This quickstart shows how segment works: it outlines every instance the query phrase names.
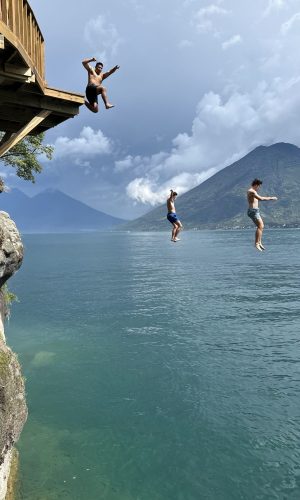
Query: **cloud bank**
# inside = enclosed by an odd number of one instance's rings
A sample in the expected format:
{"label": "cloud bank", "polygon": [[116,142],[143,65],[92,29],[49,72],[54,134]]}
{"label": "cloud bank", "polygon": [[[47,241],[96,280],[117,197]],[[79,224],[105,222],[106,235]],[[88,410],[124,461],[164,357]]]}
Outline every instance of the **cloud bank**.
{"label": "cloud bank", "polygon": [[97,17],[89,20],[84,27],[84,38],[86,42],[90,47],[93,52],[92,56],[95,56],[99,60],[105,63],[111,58],[115,57],[122,42],[122,38],[114,24],[108,22],[107,18],[102,14]]}
{"label": "cloud bank", "polygon": [[67,157],[71,158],[76,157],[76,159],[89,159],[101,155],[107,155],[111,153],[113,149],[113,144],[111,140],[105,136],[101,130],[94,131],[91,127],[85,126],[80,133],[79,137],[73,138],[59,136],[53,144],[54,148],[54,159],[59,159]]}
{"label": "cloud bank", "polygon": [[208,92],[199,102],[191,133],[179,134],[173,141],[173,149],[168,153],[164,152],[148,157],[130,157],[116,164],[116,169],[123,165],[131,169],[138,174],[127,186],[127,194],[132,200],[153,205],[163,202],[168,191],[173,188],[181,194],[194,187],[222,168],[238,159],[260,144],[269,144],[276,141],[299,142],[298,131],[291,120],[291,115],[300,111],[300,77],[285,81],[280,78],[274,79],[271,84],[260,82],[252,92],[242,92],[234,91],[226,98],[214,92]]}

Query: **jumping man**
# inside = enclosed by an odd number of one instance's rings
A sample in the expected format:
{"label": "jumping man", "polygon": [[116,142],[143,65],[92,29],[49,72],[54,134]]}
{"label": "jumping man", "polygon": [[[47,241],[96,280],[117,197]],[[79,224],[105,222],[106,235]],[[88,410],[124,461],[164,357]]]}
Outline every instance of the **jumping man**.
{"label": "jumping man", "polygon": [[[104,102],[106,109],[114,108],[114,105],[110,104],[108,100],[106,92],[106,88],[102,85],[102,81],[119,69],[118,65],[113,68],[107,72],[103,73],[103,63],[99,62],[98,63],[94,57],[92,58],[83,60],[82,63],[85,68],[88,72],[88,84],[86,88],[86,95],[88,102],[86,100],[85,103],[89,110],[95,113],[99,112],[98,103],[98,96],[100,93]],[[95,68],[93,68],[88,64],[91,62],[96,62]]]}
{"label": "jumping man", "polygon": [[254,179],[251,186],[247,192],[247,197],[249,205],[247,215],[250,217],[257,227],[255,235],[255,246],[258,251],[266,250],[262,243],[262,235],[264,227],[263,221],[261,217],[258,205],[258,201],[276,201],[278,197],[263,197],[258,195],[257,191],[260,187],[262,185],[262,181],[258,179]]}
{"label": "jumping man", "polygon": [[174,242],[179,241],[179,237],[178,239],[177,236],[179,232],[182,228],[183,227],[181,223],[176,214],[175,205],[175,200],[177,196],[177,193],[172,190],[171,189],[171,193],[167,201],[167,207],[168,211],[167,218],[169,221],[173,226],[171,240],[172,241]]}

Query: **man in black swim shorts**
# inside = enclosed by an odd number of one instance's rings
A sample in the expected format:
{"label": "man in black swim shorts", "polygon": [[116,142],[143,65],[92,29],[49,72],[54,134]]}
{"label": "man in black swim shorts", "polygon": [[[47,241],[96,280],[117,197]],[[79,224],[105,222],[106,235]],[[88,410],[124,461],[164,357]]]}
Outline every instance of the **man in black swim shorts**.
{"label": "man in black swim shorts", "polygon": [[90,59],[85,59],[82,63],[85,68],[88,72],[88,84],[86,88],[86,94],[87,100],[85,103],[89,110],[95,113],[99,112],[98,103],[98,95],[100,94],[107,110],[108,109],[115,107],[109,102],[107,97],[106,88],[102,85],[102,81],[119,69],[119,66],[116,66],[107,72],[103,72],[103,65],[101,62],[97,62],[94,69],[88,64],[91,62],[96,61],[95,57]]}

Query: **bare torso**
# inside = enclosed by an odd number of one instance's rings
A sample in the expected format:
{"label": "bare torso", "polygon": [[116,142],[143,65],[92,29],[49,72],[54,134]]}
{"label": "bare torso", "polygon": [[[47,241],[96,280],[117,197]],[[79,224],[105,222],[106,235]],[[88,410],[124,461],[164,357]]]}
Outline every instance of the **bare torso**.
{"label": "bare torso", "polygon": [[102,84],[103,76],[104,75],[102,72],[99,74],[96,73],[93,69],[94,68],[90,68],[90,71],[88,71],[88,84],[90,85],[94,85],[99,86]]}
{"label": "bare torso", "polygon": [[253,188],[250,188],[247,192],[247,196],[249,207],[250,208],[258,209],[258,199],[254,196],[258,194],[257,193]]}
{"label": "bare torso", "polygon": [[174,201],[170,198],[168,198],[167,203],[168,214],[169,213],[176,213]]}

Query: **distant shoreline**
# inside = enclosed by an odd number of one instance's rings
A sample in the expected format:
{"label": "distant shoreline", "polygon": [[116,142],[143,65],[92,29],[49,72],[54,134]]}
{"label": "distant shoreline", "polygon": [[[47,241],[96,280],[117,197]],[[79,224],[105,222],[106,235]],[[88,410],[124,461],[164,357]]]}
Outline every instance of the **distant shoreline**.
{"label": "distant shoreline", "polygon": [[[157,230],[133,230],[119,229],[115,228],[111,230],[70,231],[40,231],[36,232],[32,231],[19,231],[24,235],[76,235],[99,234],[108,234],[108,233],[116,235],[123,234],[130,234],[153,233],[167,233],[171,232],[167,229]],[[218,228],[194,228],[184,229],[184,232],[218,231],[253,231],[254,227],[230,227]],[[292,226],[286,225],[284,226],[266,226],[266,231],[273,230],[283,230],[290,229],[299,230],[300,226]]]}

